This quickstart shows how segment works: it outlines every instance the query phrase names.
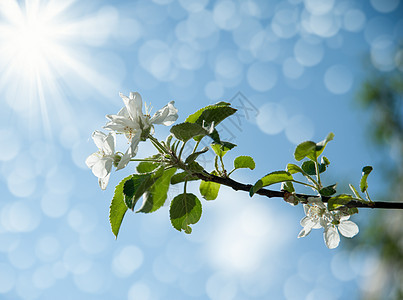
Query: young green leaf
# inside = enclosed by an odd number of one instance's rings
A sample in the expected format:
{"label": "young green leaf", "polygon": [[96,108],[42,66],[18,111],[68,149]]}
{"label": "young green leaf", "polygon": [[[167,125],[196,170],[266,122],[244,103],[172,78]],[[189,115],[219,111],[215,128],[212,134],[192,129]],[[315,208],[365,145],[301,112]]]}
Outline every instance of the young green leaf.
{"label": "young green leaf", "polygon": [[129,209],[133,210],[137,202],[140,198],[155,182],[159,177],[161,177],[164,171],[163,168],[159,168],[155,173],[145,174],[133,174],[124,184],[123,189],[124,199],[126,204]]}
{"label": "young green leaf", "polygon": [[187,168],[189,171],[196,172],[200,172],[204,171],[204,168],[201,166],[195,161],[191,161],[187,166]]}
{"label": "young green leaf", "polygon": [[310,161],[305,161],[301,166],[304,171],[305,172],[309,175],[316,175],[316,171],[315,162],[308,160]]}
{"label": "young green leaf", "polygon": [[361,200],[361,202],[365,202],[364,203],[366,202],[361,196],[356,189],[352,184],[349,184],[349,186],[353,193],[355,197]]}
{"label": "young green leaf", "polygon": [[[315,162],[310,160],[309,161],[305,161],[301,166],[304,171],[309,175],[316,175],[316,171]],[[322,172],[326,171],[326,165],[324,164],[319,164],[319,173],[324,173]]]}
{"label": "young green leaf", "polygon": [[337,184],[333,184],[333,185],[328,186],[321,189],[319,192],[322,196],[329,196],[333,195],[337,192],[336,189]]}
{"label": "young green leaf", "polygon": [[353,208],[348,208],[347,212],[350,216],[359,212],[357,207],[351,207]]}
{"label": "young green leaf", "polygon": [[305,172],[298,166],[294,164],[289,163],[287,166],[286,170],[291,174],[300,173],[305,174]]}
{"label": "young green leaf", "polygon": [[231,107],[229,103],[219,102],[219,103],[212,105],[207,106],[199,110],[193,114],[188,117],[185,122],[193,123],[197,123],[202,126],[203,121],[208,124],[212,124],[213,121],[215,127],[222,121],[236,112],[237,110]]}
{"label": "young green leaf", "polygon": [[190,234],[192,231],[190,224],[194,224],[198,222],[200,218],[202,213],[202,209],[200,201],[194,194],[188,193],[184,193],[177,196],[172,200],[170,208],[170,217],[172,226],[179,231],[185,230],[183,232]]}
{"label": "young green leaf", "polygon": [[322,156],[321,163],[323,165],[326,167],[331,164],[330,163],[330,162],[328,158],[324,156]]}
{"label": "young green leaf", "polygon": [[127,207],[124,200],[123,189],[124,184],[127,180],[131,178],[131,176],[129,176],[124,179],[116,186],[113,198],[110,207],[109,215],[109,219],[111,226],[112,231],[115,236],[115,238],[117,238],[120,228],[122,222],[125,214],[128,208]]}
{"label": "young green leaf", "polygon": [[281,185],[281,190],[287,191],[289,193],[294,193],[295,191],[295,189],[292,182],[290,181],[285,181],[287,182],[282,182]]}
{"label": "young green leaf", "polygon": [[315,153],[316,145],[317,144],[311,141],[307,141],[299,144],[296,148],[294,154],[295,159],[298,161],[300,161],[306,157],[311,155]]}
{"label": "young green leaf", "polygon": [[137,165],[136,169],[138,173],[149,173],[153,171],[159,167],[160,165],[160,163],[152,162],[141,162]]}
{"label": "young green leaf", "polygon": [[275,171],[268,174],[256,182],[252,187],[250,191],[250,196],[253,196],[253,194],[263,187],[271,185],[277,183],[289,181],[293,181],[293,177],[292,176],[289,172],[285,171]]}
{"label": "young green leaf", "polygon": [[294,154],[295,160],[299,161],[306,157],[314,161],[318,158],[325,148],[328,142],[332,140],[334,138],[334,134],[333,133],[329,133],[327,137],[322,141],[318,143],[313,142],[311,141],[307,141],[300,144],[296,147]]}
{"label": "young green leaf", "polygon": [[172,126],[170,130],[170,131],[177,139],[182,141],[185,142],[194,137],[199,136],[203,136],[208,135],[208,134],[207,130],[203,128],[200,124],[193,123],[189,123],[185,122],[186,123],[182,123]]}
{"label": "young green leaf", "polygon": [[195,176],[190,175],[188,172],[184,171],[174,175],[171,178],[171,183],[172,185],[180,183],[185,181],[190,181],[199,180],[199,178]]}
{"label": "young green leaf", "polygon": [[340,207],[345,205],[354,199],[353,198],[351,195],[345,194],[341,194],[330,198],[328,202],[328,210],[334,210]]}
{"label": "young green leaf", "polygon": [[172,169],[165,170],[161,177],[159,177],[151,187],[144,193],[143,198],[143,204],[141,208],[136,212],[149,213],[154,212],[160,208],[165,202],[170,183],[172,177],[176,171],[176,168],[170,168]]}
{"label": "young green leaf", "polygon": [[326,146],[329,141],[333,140],[334,136],[336,136],[332,133],[329,133],[326,138],[322,141],[316,144],[316,153],[310,155],[307,157],[315,161],[315,158],[319,157],[324,150]]}
{"label": "young green leaf", "polygon": [[189,163],[195,160],[199,155],[203,154],[209,150],[209,148],[208,147],[204,147],[202,150],[191,154],[186,158],[185,163]]}
{"label": "young green leaf", "polygon": [[204,199],[209,200],[214,200],[217,198],[220,187],[220,184],[213,182],[208,181],[204,181],[202,180],[199,187],[200,192]]}
{"label": "young green leaf", "polygon": [[229,142],[221,142],[219,143],[213,143],[212,142],[211,147],[215,153],[217,155],[222,158],[227,152],[236,146],[236,145]]}
{"label": "young green leaf", "polygon": [[240,156],[234,159],[234,167],[235,169],[244,168],[248,168],[252,170],[255,168],[255,163],[252,157],[248,156]]}
{"label": "young green leaf", "polygon": [[365,166],[362,170],[362,177],[360,182],[360,186],[361,192],[365,192],[366,191],[368,187],[367,180],[368,175],[370,174],[373,169],[372,166]]}

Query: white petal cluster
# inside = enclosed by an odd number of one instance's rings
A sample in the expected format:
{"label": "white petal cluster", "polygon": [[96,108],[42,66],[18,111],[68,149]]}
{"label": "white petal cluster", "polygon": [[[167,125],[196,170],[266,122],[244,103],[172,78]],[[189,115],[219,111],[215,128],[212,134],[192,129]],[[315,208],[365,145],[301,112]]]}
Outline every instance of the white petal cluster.
{"label": "white petal cluster", "polygon": [[324,228],[324,239],[326,246],[330,249],[336,248],[339,244],[340,240],[339,232],[346,237],[353,238],[359,231],[358,226],[353,222],[348,220],[350,216],[349,215],[339,211],[329,211],[325,203],[323,203],[320,197],[310,197],[307,204],[304,204],[304,210],[306,215],[300,222],[303,227],[298,236],[298,238],[307,236],[313,228],[314,229]]}
{"label": "white petal cluster", "polygon": [[99,150],[89,156],[86,160],[86,164],[92,171],[95,176],[98,177],[101,189],[105,190],[109,180],[111,171],[114,164],[117,166],[117,170],[124,168],[130,160],[130,156],[126,155],[121,156],[115,152],[115,134],[110,132],[107,136],[104,132],[96,131],[92,135],[94,142]]}
{"label": "white petal cluster", "polygon": [[[99,150],[88,157],[86,161],[87,166],[92,170],[93,174],[99,178],[99,183],[102,189],[105,189],[108,183],[113,164],[117,170],[124,168],[137,153],[139,141],[147,139],[148,134],[154,130],[153,125],[158,124],[169,126],[175,122],[178,117],[177,110],[174,105],[174,101],[172,101],[159,110],[151,117],[146,106],[146,114],[143,114],[142,108],[143,104],[142,99],[140,94],[136,92],[131,92],[128,97],[121,93],[119,94],[124,103],[124,107],[115,115],[108,115],[105,117],[109,120],[104,128],[112,132],[107,135],[101,131],[96,131],[91,135]],[[130,145],[125,154],[115,153],[115,137],[116,133],[125,135]]]}

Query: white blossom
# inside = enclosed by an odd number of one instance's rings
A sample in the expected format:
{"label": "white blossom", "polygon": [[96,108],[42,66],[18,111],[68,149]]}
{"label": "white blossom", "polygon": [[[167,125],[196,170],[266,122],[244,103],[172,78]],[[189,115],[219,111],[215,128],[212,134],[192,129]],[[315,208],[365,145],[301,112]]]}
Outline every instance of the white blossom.
{"label": "white blossom", "polygon": [[336,214],[332,214],[333,218],[332,222],[325,224],[324,229],[324,238],[326,246],[330,249],[336,248],[338,246],[340,241],[339,232],[344,236],[350,238],[354,237],[359,231],[358,226],[353,222],[349,220],[350,215],[341,215],[338,213],[334,213]]}
{"label": "white blossom", "polygon": [[98,179],[101,189],[105,190],[109,181],[111,171],[113,165],[116,165],[117,170],[124,168],[130,160],[130,156],[126,154],[122,156],[115,153],[115,136],[112,132],[107,135],[104,133],[99,131],[95,131],[92,135],[94,142],[99,150],[89,156],[86,160],[86,165],[91,169],[93,173]]}
{"label": "white blossom", "polygon": [[130,143],[130,147],[126,153],[132,157],[136,156],[138,144],[142,140],[146,140],[148,133],[152,131],[154,124],[161,124],[167,126],[169,126],[175,122],[178,117],[177,110],[174,105],[174,101],[170,102],[161,109],[156,112],[152,117],[149,114],[149,107],[146,107],[146,114],[143,114],[142,107],[142,98],[140,94],[132,91],[128,97],[120,93],[120,97],[122,98],[125,105],[118,113],[117,115],[107,115],[106,117],[110,120],[103,128],[124,134]]}
{"label": "white blossom", "polygon": [[304,204],[304,209],[306,216],[301,221],[301,225],[304,228],[299,232],[298,238],[307,236],[313,228],[314,229],[324,228],[324,239],[326,246],[330,249],[336,248],[339,244],[340,240],[339,231],[343,236],[351,238],[359,232],[358,226],[353,222],[348,220],[350,216],[339,211],[329,211],[325,203],[323,203],[320,197],[310,197],[307,204]]}

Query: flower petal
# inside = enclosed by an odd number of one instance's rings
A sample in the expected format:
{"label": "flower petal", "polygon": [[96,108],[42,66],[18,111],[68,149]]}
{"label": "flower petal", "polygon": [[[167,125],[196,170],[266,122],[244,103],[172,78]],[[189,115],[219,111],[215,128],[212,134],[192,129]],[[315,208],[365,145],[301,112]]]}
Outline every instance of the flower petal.
{"label": "flower petal", "polygon": [[155,124],[162,124],[166,126],[169,126],[173,124],[178,118],[177,110],[174,105],[174,101],[171,101],[161,109],[156,112],[150,120],[150,123]]}
{"label": "flower petal", "polygon": [[338,226],[338,228],[341,234],[346,237],[351,238],[358,234],[359,230],[358,226],[353,222],[351,221],[342,221]]}
{"label": "flower petal", "polygon": [[129,148],[128,153],[130,157],[131,158],[137,155],[138,145],[140,141],[141,136],[141,132],[140,130],[135,133],[131,140],[131,144]]}
{"label": "flower petal", "polygon": [[143,114],[142,113],[142,99],[139,93],[135,92],[131,92],[129,97],[126,96],[121,93],[119,93],[120,96],[124,102],[126,109],[132,120],[137,120],[138,116]]}
{"label": "flower petal", "polygon": [[311,231],[311,228],[305,227],[300,231],[300,232],[298,236],[298,238],[304,237],[308,235]]}
{"label": "flower petal", "polygon": [[97,130],[93,132],[92,137],[94,142],[98,148],[98,149],[102,150],[103,149],[104,141],[107,136],[106,134],[100,131]]}
{"label": "flower petal", "polygon": [[98,181],[100,186],[102,190],[105,190],[108,184],[110,178],[110,174],[107,175],[107,176],[103,178],[99,178],[99,180]]}
{"label": "flower petal", "polygon": [[109,133],[107,137],[105,139],[104,145],[102,150],[103,150],[106,155],[114,155],[115,149],[115,136],[113,133]]}
{"label": "flower petal", "polygon": [[86,160],[85,162],[88,167],[91,168],[101,159],[100,155],[97,151],[96,153],[91,154]]}
{"label": "flower petal", "polygon": [[112,166],[113,161],[112,158],[108,157],[104,158],[99,159],[99,161],[93,165],[92,170],[93,174],[97,177],[99,178],[103,178],[107,176],[110,173]]}
{"label": "flower petal", "polygon": [[116,170],[116,171],[124,168],[129,163],[131,158],[130,151],[131,148],[129,148],[126,152],[121,158],[121,159],[118,164]]}
{"label": "flower petal", "polygon": [[323,236],[324,234],[324,238],[326,246],[330,249],[334,249],[335,248],[339,245],[340,239],[340,237],[336,228],[334,227],[336,226],[328,226],[329,227],[326,227]]}

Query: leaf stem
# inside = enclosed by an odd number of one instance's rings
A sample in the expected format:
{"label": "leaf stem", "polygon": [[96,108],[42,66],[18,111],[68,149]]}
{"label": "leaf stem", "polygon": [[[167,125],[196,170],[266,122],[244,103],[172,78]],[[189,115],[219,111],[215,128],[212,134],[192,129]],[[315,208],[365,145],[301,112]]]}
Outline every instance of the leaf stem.
{"label": "leaf stem", "polygon": [[129,160],[131,161],[146,162],[161,162],[161,160],[155,159],[137,159],[133,158]]}
{"label": "leaf stem", "polygon": [[192,153],[195,153],[197,149],[197,148],[199,145],[201,141],[200,139],[199,141],[197,141],[194,148]]}
{"label": "leaf stem", "polygon": [[319,167],[318,161],[316,155],[315,156],[315,166],[317,177],[318,185],[318,189],[319,191],[322,187],[320,176]]}
{"label": "leaf stem", "polygon": [[295,180],[290,180],[293,182],[303,185],[310,187],[316,190],[318,190],[317,186],[312,185],[310,184]]}
{"label": "leaf stem", "polygon": [[159,150],[160,150],[165,153],[168,154],[169,154],[169,151],[162,146],[159,141],[150,134],[149,133],[148,137],[152,142],[155,147]]}
{"label": "leaf stem", "polygon": [[186,144],[186,142],[183,142],[183,144],[181,148],[178,156],[178,160],[182,159],[181,158],[182,153]]}

